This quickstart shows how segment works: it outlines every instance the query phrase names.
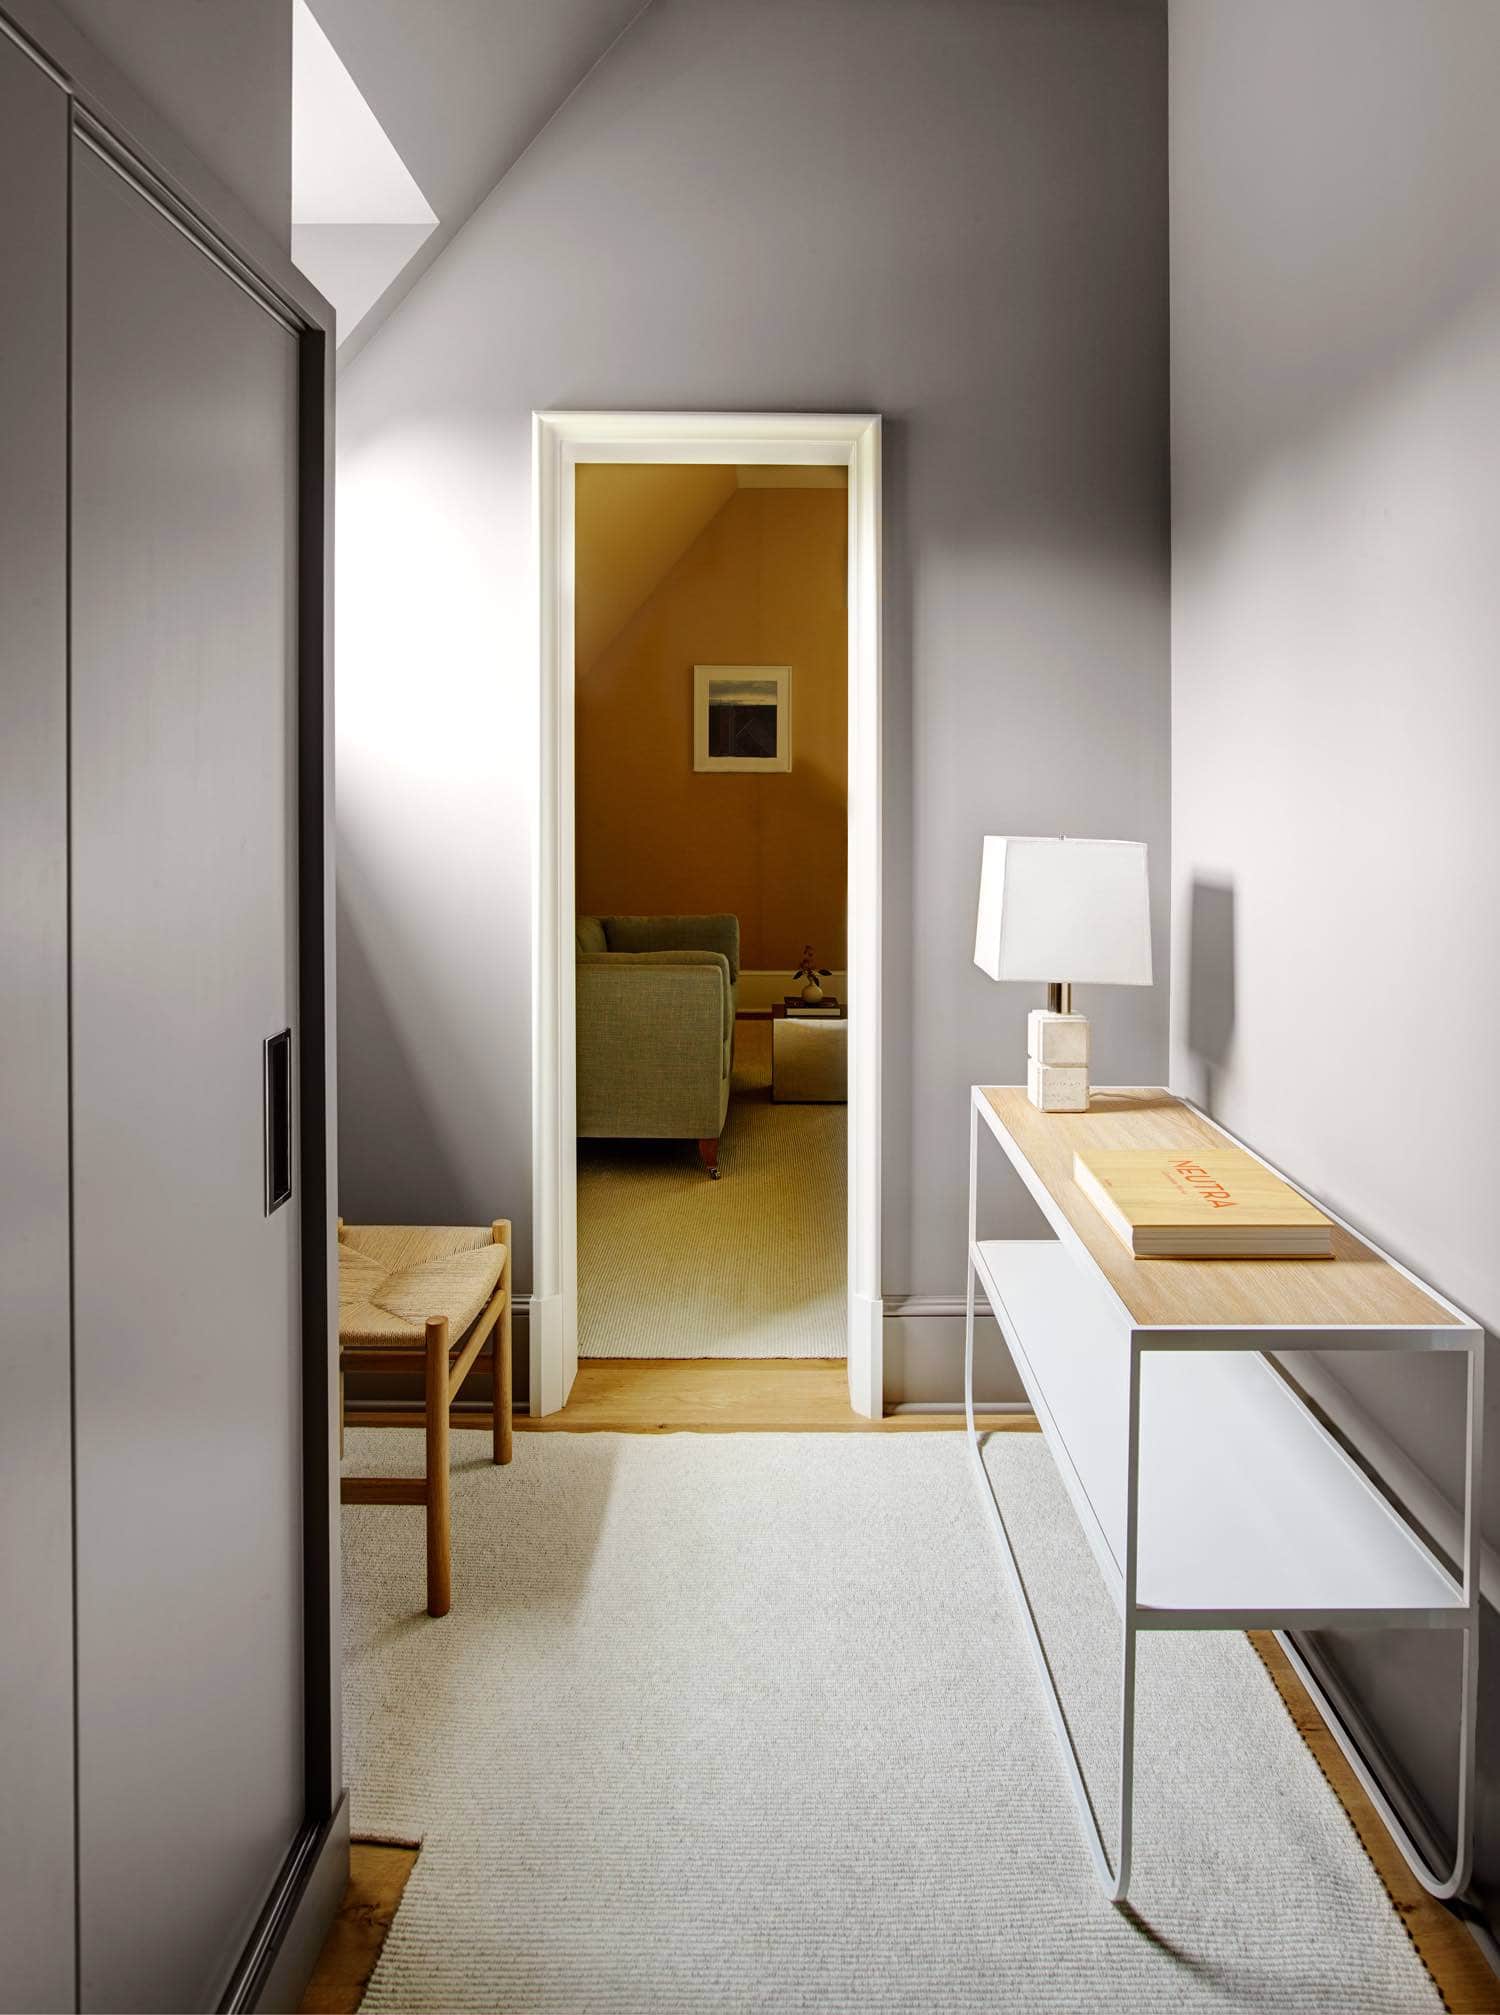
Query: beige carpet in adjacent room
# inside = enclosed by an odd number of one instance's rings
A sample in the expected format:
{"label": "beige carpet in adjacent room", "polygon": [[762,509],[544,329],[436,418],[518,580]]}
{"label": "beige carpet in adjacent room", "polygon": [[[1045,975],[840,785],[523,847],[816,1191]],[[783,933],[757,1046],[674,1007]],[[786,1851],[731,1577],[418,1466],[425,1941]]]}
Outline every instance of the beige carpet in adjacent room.
{"label": "beige carpet in adjacent room", "polygon": [[[363,2005],[377,2011],[842,2011],[1110,2015],[1227,2010],[1436,2015],[1442,2004],[1344,1815],[1243,1636],[1148,1636],[1141,1645],[1135,1914],[1115,1910],[1099,1895],[961,1436],[519,1435],[511,1468],[492,1467],[485,1435],[455,1436],[455,1602],[445,1620],[424,1615],[421,1515],[378,1507],[345,1509],[346,1765],[356,1832],[423,1837],[423,1847]],[[1089,1762],[1107,1799],[1119,1652],[1114,1615],[1040,1437],[995,1436],[989,1454]],[[349,1434],[350,1468],[412,1473],[421,1461],[418,1434],[360,1429]]]}
{"label": "beige carpet in adjacent room", "polygon": [[580,1141],[578,1168],[578,1313],[580,1354],[588,1358],[829,1357],[846,1355],[846,1107],[836,1104],[773,1104],[770,1095],[770,1021],[742,1020],[737,1029],[734,1089],[720,1151],[721,1180],[706,1178],[693,1142]]}

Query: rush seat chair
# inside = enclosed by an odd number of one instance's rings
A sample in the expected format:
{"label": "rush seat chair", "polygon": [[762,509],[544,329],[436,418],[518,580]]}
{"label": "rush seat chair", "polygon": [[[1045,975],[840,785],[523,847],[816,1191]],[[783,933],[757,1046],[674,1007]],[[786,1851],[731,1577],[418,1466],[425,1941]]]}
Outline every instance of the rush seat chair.
{"label": "rush seat chair", "polygon": [[427,1609],[434,1618],[448,1613],[451,1601],[450,1406],[487,1343],[493,1374],[493,1461],[508,1464],[512,1454],[512,1281],[510,1221],[500,1219],[487,1228],[350,1225],[339,1221],[340,1410],[342,1451],[343,1383],[347,1371],[420,1371],[425,1378],[425,1471],[422,1477],[344,1476],[341,1485],[342,1503],[420,1505],[426,1508]]}

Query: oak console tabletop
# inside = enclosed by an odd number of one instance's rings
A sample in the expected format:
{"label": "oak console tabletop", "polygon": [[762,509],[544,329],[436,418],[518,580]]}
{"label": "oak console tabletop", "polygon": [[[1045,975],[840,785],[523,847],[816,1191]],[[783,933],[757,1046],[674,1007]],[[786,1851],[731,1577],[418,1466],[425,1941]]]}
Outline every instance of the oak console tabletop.
{"label": "oak console tabletop", "polygon": [[1239,1144],[1194,1107],[1164,1090],[1148,1088],[1094,1089],[1087,1113],[1038,1112],[1022,1087],[990,1087],[982,1095],[1136,1323],[1155,1327],[1235,1324],[1447,1327],[1465,1320],[1349,1229],[1335,1221],[1333,1259],[1139,1260],[1132,1257],[1072,1180],[1074,1150],[1148,1148],[1198,1150]]}
{"label": "oak console tabletop", "polygon": [[[1046,1693],[1096,1872],[1111,1901],[1126,1897],[1131,1861],[1136,1636],[1145,1629],[1274,1629],[1414,1871],[1435,1896],[1454,1896],[1468,1884],[1475,1762],[1479,1598],[1477,1490],[1482,1449],[1482,1332],[1473,1320],[1334,1217],[1334,1257],[1318,1259],[1133,1259],[1071,1178],[1075,1149],[1243,1146],[1194,1107],[1160,1088],[1096,1089],[1084,1114],[1040,1113],[1019,1086],[972,1088],[965,1394],[972,1457]],[[1122,1623],[1119,1846],[1113,1862],[1104,1844],[973,1416],[973,1317],[980,1292],[996,1317]],[[1464,1644],[1455,1854],[1448,1874],[1433,1872],[1286,1633],[1327,1626],[1459,1629]],[[1353,1349],[1467,1356],[1468,1430],[1463,1560],[1448,1563],[1309,1409],[1293,1379],[1297,1352]],[[1050,1238],[979,1238],[980,1141],[993,1141],[1041,1209]]]}

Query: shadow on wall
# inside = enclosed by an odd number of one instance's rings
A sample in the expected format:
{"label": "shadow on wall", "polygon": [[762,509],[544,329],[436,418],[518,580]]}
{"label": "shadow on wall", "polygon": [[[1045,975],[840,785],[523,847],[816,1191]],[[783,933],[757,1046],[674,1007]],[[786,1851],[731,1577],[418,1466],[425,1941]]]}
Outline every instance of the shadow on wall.
{"label": "shadow on wall", "polygon": [[1202,1067],[1198,1101],[1211,1116],[1215,1109],[1217,1077],[1227,1062],[1235,1023],[1236,989],[1235,954],[1235,892],[1231,882],[1194,879],[1191,885],[1188,924],[1187,971],[1187,1047]]}
{"label": "shadow on wall", "polygon": [[[337,1011],[340,1215],[354,1222],[463,1223],[463,1175],[451,1155],[439,1114],[434,1109],[404,1035],[411,1021],[391,999],[388,976],[360,927],[361,904],[350,899],[353,870],[349,847],[342,841],[336,894],[338,995]],[[371,1069],[379,1073],[378,1087],[365,1081]]]}
{"label": "shadow on wall", "polygon": [[[1216,343],[1236,334],[1236,354],[1249,360],[1232,400],[1238,433],[1234,453],[1212,470],[1190,466],[1195,540],[1208,537],[1285,458],[1309,458],[1317,437],[1359,427],[1370,411],[1396,402],[1475,338],[1484,343],[1500,309],[1488,207],[1468,200],[1470,191],[1493,188],[1500,173],[1500,140],[1488,92],[1500,43],[1500,19],[1492,7],[1411,8],[1393,0],[1374,9],[1360,0],[1329,0],[1318,9],[1288,5],[1237,10],[1172,6],[1174,157],[1185,164],[1218,159],[1227,89],[1242,122],[1257,103],[1279,104],[1288,74],[1299,75],[1306,94],[1277,123],[1277,146],[1254,154],[1257,200],[1238,209],[1239,234],[1223,229],[1222,182],[1187,165],[1172,184],[1173,229],[1183,243],[1173,268],[1191,276],[1194,318]],[[1261,219],[1284,216],[1298,220],[1295,232],[1262,230]],[[1312,80],[1337,77],[1336,90],[1316,90]]]}

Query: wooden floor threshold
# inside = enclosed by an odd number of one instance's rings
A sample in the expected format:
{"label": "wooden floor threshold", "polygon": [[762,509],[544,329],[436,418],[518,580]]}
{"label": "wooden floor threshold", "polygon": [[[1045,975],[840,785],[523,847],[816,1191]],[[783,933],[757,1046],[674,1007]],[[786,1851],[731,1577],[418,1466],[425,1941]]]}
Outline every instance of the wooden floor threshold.
{"label": "wooden floor threshold", "polygon": [[[559,1412],[538,1419],[517,1413],[516,1432],[714,1433],[777,1432],[835,1432],[868,1433],[955,1431],[965,1426],[962,1413],[895,1413],[874,1421],[855,1413],[848,1399],[847,1363],[841,1359],[588,1359],[581,1361],[570,1400]],[[350,1407],[347,1424],[375,1426],[415,1424],[421,1409]],[[1037,1423],[1029,1412],[983,1415],[986,1431],[1033,1431]],[[486,1426],[488,1410],[453,1410],[453,1426]]]}

